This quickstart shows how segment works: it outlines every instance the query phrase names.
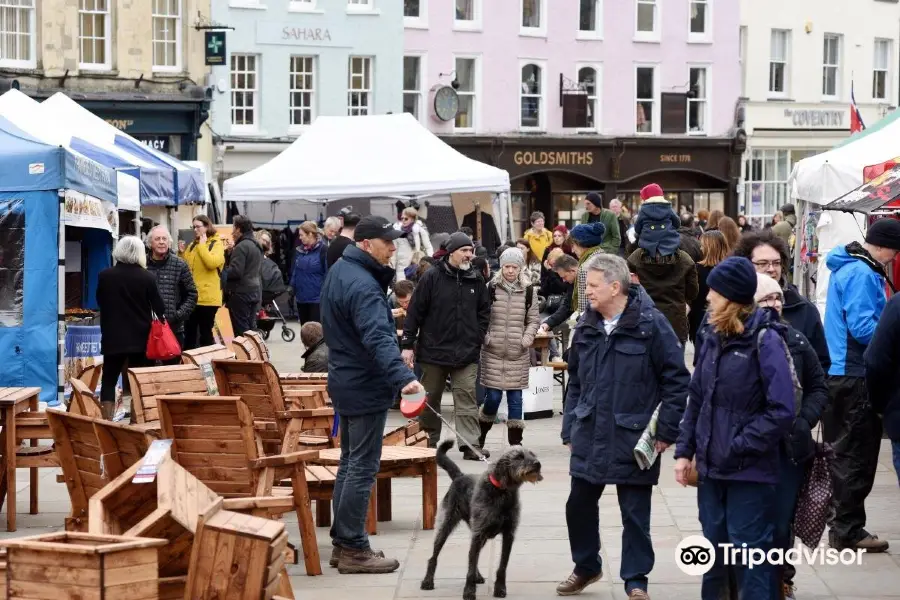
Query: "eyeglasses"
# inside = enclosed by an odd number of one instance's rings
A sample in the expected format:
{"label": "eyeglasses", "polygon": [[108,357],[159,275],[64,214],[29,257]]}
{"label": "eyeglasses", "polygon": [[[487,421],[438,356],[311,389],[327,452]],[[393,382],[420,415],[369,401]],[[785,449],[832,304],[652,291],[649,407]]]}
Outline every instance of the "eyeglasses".
{"label": "eyeglasses", "polygon": [[783,295],[775,293],[777,294],[771,294],[761,299],[756,303],[759,305],[771,305],[783,302]]}
{"label": "eyeglasses", "polygon": [[779,260],[768,261],[764,260],[760,261],[753,261],[754,266],[760,269],[766,269],[770,267],[779,268],[782,266],[782,262],[779,258]]}

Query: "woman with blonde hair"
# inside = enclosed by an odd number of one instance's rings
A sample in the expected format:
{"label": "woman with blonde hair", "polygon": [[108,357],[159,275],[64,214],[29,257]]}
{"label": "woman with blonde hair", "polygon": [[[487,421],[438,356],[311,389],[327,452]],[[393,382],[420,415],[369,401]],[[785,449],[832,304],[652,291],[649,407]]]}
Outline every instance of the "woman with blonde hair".
{"label": "woman with blonde hair", "polygon": [[396,280],[400,281],[409,278],[406,271],[411,265],[417,268],[420,260],[424,257],[433,255],[434,251],[427,228],[423,222],[418,218],[418,212],[415,208],[407,207],[401,212],[401,220],[393,225],[395,229],[402,231],[405,235],[394,241],[396,249],[395,259],[396,265]]}
{"label": "woman with blonde hair", "polygon": [[721,231],[708,231],[701,235],[700,242],[703,258],[696,266],[698,282],[698,296],[691,302],[689,318],[689,339],[693,344],[697,345],[696,335],[706,311],[709,288],[707,284],[707,279],[712,269],[724,260],[729,255],[729,248],[724,235]]}
{"label": "woman with blonde hair", "polygon": [[300,243],[295,249],[295,256],[292,265],[289,279],[295,295],[299,318],[301,325],[313,321],[320,322],[320,293],[327,271],[327,246],[320,236],[317,224],[311,221],[305,221],[298,229]]}
{"label": "woman with blonde hair", "polygon": [[[728,569],[721,544],[752,548],[767,553],[774,545],[776,509],[784,440],[791,431],[794,419],[795,375],[785,342],[787,329],[770,310],[756,307],[754,301],[757,285],[757,275],[752,263],[744,257],[729,257],[717,265],[708,276],[710,310],[689,392],[688,403],[680,428],[675,455],[675,477],[680,484],[688,485],[694,458],[699,479],[697,498],[703,535],[716,549],[715,565],[703,577],[701,596],[702,600],[714,600],[727,595]],[[731,568],[737,571],[739,598],[779,598],[781,586],[771,565],[765,564],[752,568],[739,564]]]}
{"label": "woman with blonde hair", "polygon": [[179,242],[179,253],[189,267],[198,291],[197,305],[192,312],[185,325],[185,338],[184,349],[188,350],[213,344],[213,327],[216,315],[223,302],[221,279],[221,272],[225,264],[225,242],[218,234],[211,220],[205,215],[197,215],[192,222],[195,239],[188,245],[184,246]]}

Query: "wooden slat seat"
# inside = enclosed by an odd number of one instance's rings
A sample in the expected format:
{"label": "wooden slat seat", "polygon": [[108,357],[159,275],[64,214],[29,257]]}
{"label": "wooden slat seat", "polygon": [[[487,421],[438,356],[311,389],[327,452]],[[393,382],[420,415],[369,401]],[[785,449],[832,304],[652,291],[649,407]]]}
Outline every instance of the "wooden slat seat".
{"label": "wooden slat seat", "polygon": [[236,336],[232,341],[232,345],[234,349],[236,359],[247,361],[261,361],[262,359],[258,346],[244,336]]}
{"label": "wooden slat seat", "polygon": [[210,363],[213,360],[229,360],[235,358],[235,353],[223,345],[219,344],[212,344],[214,345],[206,346],[182,352],[182,363],[188,365],[194,365],[199,367],[202,364]]}
{"label": "wooden slat seat", "polygon": [[256,346],[260,359],[264,361],[270,361],[271,359],[270,353],[268,348],[260,333],[256,331],[248,331],[244,333],[244,337],[252,344]]}
{"label": "wooden slat seat", "polygon": [[132,420],[137,423],[153,423],[159,421],[159,414],[157,404],[157,397],[163,395],[208,395],[207,383],[199,367],[195,365],[181,365],[127,369],[132,395]]}

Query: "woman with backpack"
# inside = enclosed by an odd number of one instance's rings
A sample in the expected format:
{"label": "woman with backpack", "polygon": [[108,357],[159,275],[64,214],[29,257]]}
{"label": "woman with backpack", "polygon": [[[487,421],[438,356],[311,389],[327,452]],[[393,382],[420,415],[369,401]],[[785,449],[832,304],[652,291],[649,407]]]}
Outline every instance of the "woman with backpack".
{"label": "woman with backpack", "polygon": [[524,427],[522,396],[522,391],[528,387],[529,369],[531,365],[530,350],[540,323],[536,288],[529,281],[524,273],[525,261],[523,254],[518,248],[507,248],[500,257],[500,270],[488,283],[491,302],[491,314],[489,328],[482,346],[480,362],[481,382],[485,389],[484,401],[479,410],[480,434],[479,447],[484,447],[485,439],[493,424],[505,390],[508,406],[508,440],[511,445],[521,445]]}
{"label": "woman with backpack", "polygon": [[184,351],[213,344],[213,328],[216,314],[223,303],[223,295],[221,281],[221,272],[225,264],[225,242],[218,234],[210,219],[204,215],[197,215],[192,222],[195,238],[189,245],[179,242],[180,255],[187,264],[197,288],[198,296],[197,304],[185,324],[185,332]]}
{"label": "woman with backpack", "polygon": [[[675,453],[675,477],[683,485],[688,485],[694,458],[699,479],[697,498],[703,536],[717,549],[714,566],[703,577],[701,596],[702,600],[715,600],[728,595],[728,570],[720,544],[758,549],[765,553],[775,546],[775,523],[784,441],[794,425],[795,385],[796,378],[785,341],[789,331],[770,310],[754,306],[757,278],[753,264],[744,257],[729,257],[717,265],[708,276],[710,310],[689,392],[688,404],[681,425]],[[773,567],[765,564],[750,568],[745,563],[734,566],[740,598],[772,599],[780,596]]]}
{"label": "woman with backpack", "polygon": [[321,238],[317,224],[311,221],[306,221],[299,226],[300,243],[295,249],[295,255],[290,275],[290,286],[293,288],[301,325],[310,322],[320,322],[320,295],[327,271],[327,246]]}

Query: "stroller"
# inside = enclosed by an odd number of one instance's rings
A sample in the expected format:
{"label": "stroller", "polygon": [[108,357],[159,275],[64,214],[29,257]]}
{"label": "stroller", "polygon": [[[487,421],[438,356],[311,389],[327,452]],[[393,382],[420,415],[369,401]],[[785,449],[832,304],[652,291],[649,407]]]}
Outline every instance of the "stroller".
{"label": "stroller", "polygon": [[[281,273],[277,266],[274,262],[267,258],[263,261],[262,281],[263,285],[262,298],[262,307],[257,318],[257,327],[264,340],[268,339],[277,322],[281,322],[281,336],[284,341],[291,342],[295,339],[296,334],[288,325],[277,302],[278,297],[292,290],[284,285]],[[289,306],[293,303],[289,300]]]}

